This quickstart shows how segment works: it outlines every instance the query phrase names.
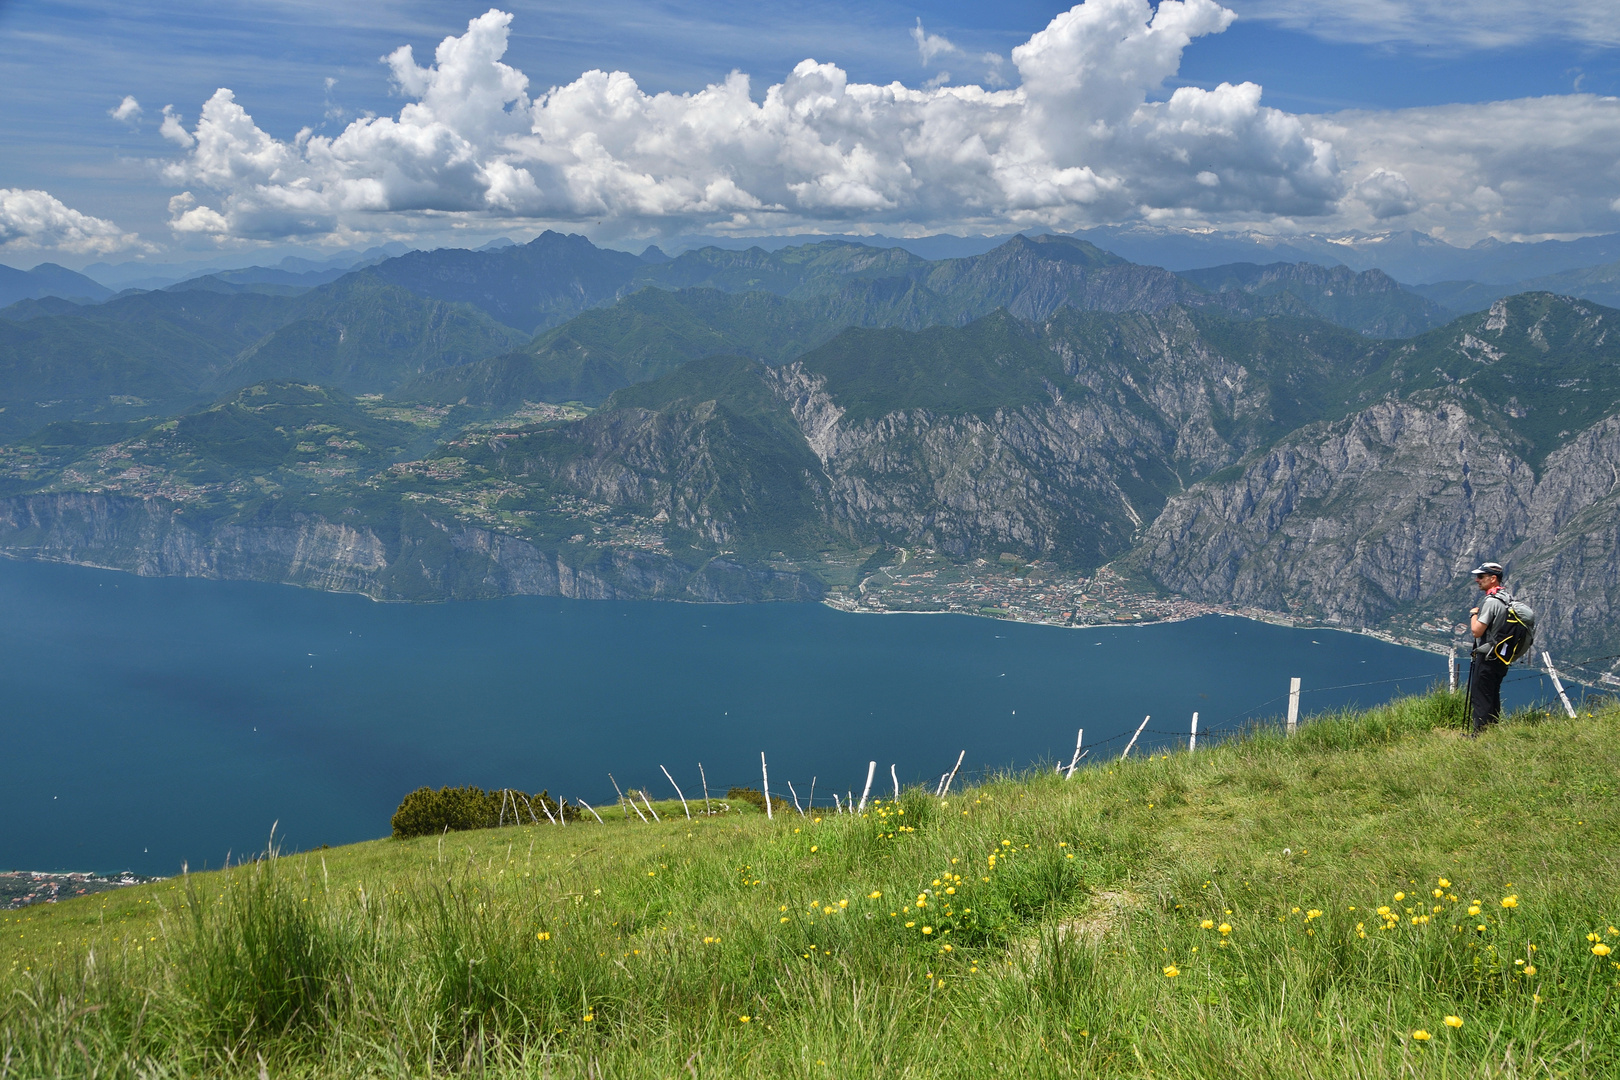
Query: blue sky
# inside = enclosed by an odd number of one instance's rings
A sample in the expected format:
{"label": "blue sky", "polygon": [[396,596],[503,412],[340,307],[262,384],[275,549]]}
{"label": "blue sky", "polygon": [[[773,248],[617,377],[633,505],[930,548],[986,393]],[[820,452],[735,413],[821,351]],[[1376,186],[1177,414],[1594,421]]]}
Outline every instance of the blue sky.
{"label": "blue sky", "polygon": [[[1040,159],[1046,172],[1021,189],[1001,164],[968,178],[910,152],[863,167],[847,154],[835,164],[774,164],[769,175],[739,164],[737,144],[695,158],[611,150],[614,168],[658,181],[656,192],[627,196],[611,177],[563,180],[585,166],[512,151],[512,133],[476,136],[481,163],[515,161],[542,191],[499,201],[485,168],[466,200],[452,190],[386,196],[361,212],[333,174],[307,162],[275,174],[289,192],[325,191],[320,209],[270,214],[245,174],[224,175],[158,129],[169,104],[193,133],[203,101],[225,86],[259,132],[290,147],[301,127],[332,138],[366,113],[395,117],[412,98],[380,58],[405,44],[424,68],[442,39],[464,33],[489,4],[398,0],[362,5],[276,0],[198,4],[0,1],[0,190],[37,191],[107,228],[37,223],[38,200],[0,220],[0,258],[16,264],[124,254],[155,258],[241,247],[334,246],[391,238],[523,235],[552,222],[606,235],[704,231],[986,231],[1039,223],[1062,227],[1116,220],[1297,230],[1424,228],[1464,242],[1482,235],[1563,235],[1620,230],[1620,171],[1601,143],[1620,131],[1604,96],[1620,95],[1620,41],[1603,4],[1572,3],[1550,17],[1518,2],[1472,4],[1465,12],[1427,0],[1345,0],[1331,7],[1289,0],[1227,0],[1238,19],[1223,30],[1198,29],[1164,72],[1117,50],[1104,56],[1087,87],[1045,104],[1047,129],[1017,140],[1001,131],[996,109],[951,121],[953,140],[984,129],[992,158]],[[1065,7],[1017,0],[998,4],[592,2],[501,4],[512,16],[503,63],[526,74],[531,98],[592,68],[628,72],[644,94],[694,92],[741,69],[757,102],[807,57],[838,66],[852,83],[922,85],[948,71],[948,85],[1021,86],[1010,52],[1045,29]],[[1218,138],[1179,143],[1147,112],[1177,89],[1249,81],[1264,87],[1260,105],[1208,98],[1205,109],[1249,108]],[[840,148],[915,135],[924,122],[907,113],[856,131],[815,126],[815,138]],[[1104,115],[1087,111],[1115,62],[1140,98]],[[1052,128],[1052,112],[1073,107],[1080,122],[1114,127],[1109,140],[1079,139]],[[1181,187],[1161,182],[1164,160],[1208,160]],[[950,44],[922,62],[917,24]],[[742,190],[729,201],[701,195],[717,177]],[[1258,134],[1281,114],[1298,128],[1291,137]],[[1330,142],[1336,160],[1305,162],[1306,147]],[[1481,162],[1480,146],[1495,137],[1501,162]],[[1514,154],[1547,159],[1539,170],[1512,164]],[[351,158],[344,183],[374,166]],[[574,115],[560,126],[577,138],[585,121]],[[140,107],[108,115],[129,94]],[[1488,103],[1537,100],[1506,112]],[[197,206],[185,229],[170,226]]]}

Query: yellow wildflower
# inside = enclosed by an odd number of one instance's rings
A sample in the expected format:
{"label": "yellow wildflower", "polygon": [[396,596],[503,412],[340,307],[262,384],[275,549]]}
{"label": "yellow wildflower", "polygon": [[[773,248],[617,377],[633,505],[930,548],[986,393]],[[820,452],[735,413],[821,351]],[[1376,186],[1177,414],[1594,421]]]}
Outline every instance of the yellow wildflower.
{"label": "yellow wildflower", "polygon": [[922,929],[922,933],[926,935],[931,935],[933,932],[933,927],[929,926],[924,926]]}
{"label": "yellow wildflower", "polygon": [[1213,929],[1215,926],[1214,920],[1207,918],[1201,921],[1200,926],[1201,928],[1206,930]]}
{"label": "yellow wildflower", "polygon": [[1438,879],[1438,883],[1441,888],[1450,888],[1451,882],[1447,879],[1443,877]]}
{"label": "yellow wildflower", "polygon": [[1444,1022],[1449,1028],[1458,1029],[1462,1027],[1464,1022],[1460,1017],[1453,1015],[1449,1015],[1444,1018]]}
{"label": "yellow wildflower", "polygon": [[744,1023],[748,1023],[751,1021],[751,1017],[747,1015],[739,1015],[739,1022]]}
{"label": "yellow wildflower", "polygon": [[1516,908],[1518,905],[1518,897],[1515,895],[1510,895],[1503,898],[1500,902],[1501,906],[1506,909]]}
{"label": "yellow wildflower", "polygon": [[1430,1033],[1423,1029],[1417,1029],[1412,1032],[1411,1038],[1416,1041],[1424,1042],[1428,1041],[1431,1037]]}
{"label": "yellow wildflower", "polygon": [[1173,964],[1163,967],[1163,973],[1165,977],[1170,978],[1178,977],[1180,973],[1179,969],[1176,965]]}
{"label": "yellow wildflower", "polygon": [[1609,955],[1612,952],[1610,946],[1603,942],[1599,942],[1592,947],[1592,953],[1600,957]]}
{"label": "yellow wildflower", "polygon": [[551,936],[550,932],[544,931],[538,931],[535,938],[539,941],[546,941],[550,940]]}
{"label": "yellow wildflower", "polygon": [[1218,929],[1222,935],[1230,934],[1232,930],[1231,924],[1222,922]]}

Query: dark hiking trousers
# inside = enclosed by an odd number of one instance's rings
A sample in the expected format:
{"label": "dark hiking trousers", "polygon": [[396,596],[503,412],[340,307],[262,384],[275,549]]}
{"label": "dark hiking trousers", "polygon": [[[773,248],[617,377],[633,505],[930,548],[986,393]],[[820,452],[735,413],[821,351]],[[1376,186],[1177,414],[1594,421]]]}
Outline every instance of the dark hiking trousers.
{"label": "dark hiking trousers", "polygon": [[1472,720],[1471,733],[1477,736],[1485,726],[1498,722],[1500,718],[1500,688],[1508,667],[1492,654],[1472,658],[1469,691]]}

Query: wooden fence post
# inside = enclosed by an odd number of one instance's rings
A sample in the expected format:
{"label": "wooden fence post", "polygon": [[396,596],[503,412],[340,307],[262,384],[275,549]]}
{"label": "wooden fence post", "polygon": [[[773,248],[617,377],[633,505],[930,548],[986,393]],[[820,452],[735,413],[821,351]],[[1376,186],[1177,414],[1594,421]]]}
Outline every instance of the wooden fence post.
{"label": "wooden fence post", "polygon": [[1196,751],[1196,742],[1198,723],[1198,712],[1194,711],[1192,715],[1190,736],[1188,749],[1190,754]]}
{"label": "wooden fence post", "polygon": [[764,751],[761,752],[762,772],[762,784],[764,791],[764,799],[767,816],[769,820],[774,820],[770,800],[768,785],[768,770]]}
{"label": "wooden fence post", "polygon": [[1573,720],[1576,716],[1576,712],[1569,699],[1548,652],[1542,651],[1544,663],[1568,717]]}
{"label": "wooden fence post", "polygon": [[1455,646],[1453,646],[1448,657],[1448,690],[1454,694],[1458,688],[1458,660]]}
{"label": "wooden fence post", "polygon": [[712,811],[710,807],[710,800],[706,782],[706,775],[700,761],[698,764],[700,771],[700,779],[702,783],[704,796],[705,812],[705,816],[712,816]]}
{"label": "wooden fence post", "polygon": [[[624,810],[626,802],[625,796],[617,784],[610,771],[609,773],[610,781],[615,788],[622,811]],[[637,811],[638,816],[642,816],[642,820],[645,821],[645,817],[641,815],[639,809]],[[628,811],[625,811],[624,815],[627,820],[629,816]],[[635,808],[632,800],[629,804],[631,808]]]}
{"label": "wooden fence post", "polygon": [[689,808],[683,794],[669,772],[664,766],[660,765],[660,767],[675,789],[683,807],[687,820],[691,820],[691,816]]}
{"label": "wooden fence post", "polygon": [[857,813],[864,812],[868,797],[869,797],[875,773],[876,765],[876,761],[869,761],[869,767],[865,785]]}
{"label": "wooden fence post", "polygon": [[947,796],[951,785],[965,757],[965,748],[960,753],[957,761],[948,775],[941,793],[941,797]]}
{"label": "wooden fence post", "polygon": [[1290,680],[1289,701],[1286,725],[1286,734],[1292,736],[1296,733],[1299,708],[1299,700],[1301,685],[1301,678],[1295,677]]}
{"label": "wooden fence post", "polygon": [[1067,779],[1071,777],[1081,756],[1081,749],[1083,741],[1083,728],[1078,730],[1076,747],[1073,756],[1069,765],[1064,773],[1064,778]]}
{"label": "wooden fence post", "polygon": [[1150,719],[1150,714],[1143,720],[1122,753],[1120,761],[1123,761],[1131,750]]}
{"label": "wooden fence post", "polygon": [[894,792],[894,799],[897,804],[900,797],[900,788],[895,765],[891,763],[891,777],[893,782]]}
{"label": "wooden fence post", "polygon": [[587,803],[582,799],[576,799],[577,802],[593,815],[597,819],[599,823],[605,824],[598,813]]}
{"label": "wooden fence post", "polygon": [[796,792],[790,780],[788,786],[793,799],[795,809],[801,817],[805,816],[803,809],[800,807]]}

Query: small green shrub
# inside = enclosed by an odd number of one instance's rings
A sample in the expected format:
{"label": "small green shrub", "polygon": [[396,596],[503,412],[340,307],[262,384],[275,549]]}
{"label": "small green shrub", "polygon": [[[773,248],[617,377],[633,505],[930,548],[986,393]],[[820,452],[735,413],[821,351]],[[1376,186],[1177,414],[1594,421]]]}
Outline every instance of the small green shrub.
{"label": "small green shrub", "polygon": [[426,787],[417,789],[406,796],[391,819],[393,837],[399,839],[457,831],[495,827],[501,824],[531,824],[550,821],[559,816],[571,821],[579,818],[580,810],[553,801],[545,791],[532,795],[509,789],[485,790],[471,785],[457,788],[443,787],[437,790]]}
{"label": "small green shrub", "polygon": [[[762,792],[756,789],[745,787],[733,787],[728,790],[727,796],[729,800],[742,802],[752,806],[761,813],[765,813],[765,798]],[[773,814],[794,813],[794,807],[789,801],[774,795],[771,800]]]}

